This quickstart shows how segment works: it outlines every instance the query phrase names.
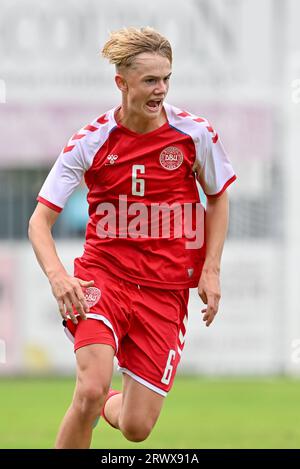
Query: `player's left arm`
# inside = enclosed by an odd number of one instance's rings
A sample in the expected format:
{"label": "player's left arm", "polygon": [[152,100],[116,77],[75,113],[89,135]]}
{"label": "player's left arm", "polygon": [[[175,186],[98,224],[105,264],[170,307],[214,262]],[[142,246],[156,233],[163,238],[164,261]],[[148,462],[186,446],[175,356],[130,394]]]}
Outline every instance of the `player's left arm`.
{"label": "player's left arm", "polygon": [[196,172],[200,183],[207,197],[206,218],[205,224],[206,246],[206,257],[198,287],[199,294],[206,307],[202,310],[203,319],[208,327],[211,324],[218,310],[221,295],[220,282],[220,267],[223,248],[228,226],[229,206],[228,195],[226,189],[236,178],[233,168],[218,135],[210,125],[203,123],[202,130],[202,134],[197,147]]}
{"label": "player's left arm", "polygon": [[225,191],[218,197],[208,197],[207,201],[206,218],[206,257],[202,272],[198,286],[198,291],[199,295],[206,306],[202,311],[203,315],[203,321],[205,321],[207,327],[213,322],[214,318],[218,311],[219,303],[221,297],[220,278],[221,257],[226,236],[228,226],[229,208],[229,204],[227,191]]}

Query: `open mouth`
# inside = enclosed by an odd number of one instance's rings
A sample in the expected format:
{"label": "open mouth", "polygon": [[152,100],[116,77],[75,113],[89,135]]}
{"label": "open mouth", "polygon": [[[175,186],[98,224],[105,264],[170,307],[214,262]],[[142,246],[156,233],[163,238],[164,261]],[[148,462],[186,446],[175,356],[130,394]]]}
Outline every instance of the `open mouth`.
{"label": "open mouth", "polygon": [[151,112],[156,112],[160,109],[162,102],[162,100],[149,100],[146,104],[147,109]]}

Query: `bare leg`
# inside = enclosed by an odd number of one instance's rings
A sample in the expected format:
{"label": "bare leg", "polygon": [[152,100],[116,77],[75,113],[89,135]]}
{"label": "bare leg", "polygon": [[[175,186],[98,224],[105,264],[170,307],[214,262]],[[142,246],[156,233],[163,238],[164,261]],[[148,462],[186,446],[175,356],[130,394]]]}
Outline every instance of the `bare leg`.
{"label": "bare leg", "polygon": [[123,393],[120,393],[109,398],[105,405],[105,416],[112,426],[118,429],[119,429],[119,418],[121,410],[122,404]]}
{"label": "bare leg", "polygon": [[72,403],[67,412],[63,420],[58,433],[56,441],[55,448],[89,448],[92,436],[92,427],[95,420],[100,414],[102,406],[110,386],[112,376],[113,366],[114,349],[110,345],[98,344],[94,344],[78,349],[76,353],[77,367],[77,381]]}
{"label": "bare leg", "polygon": [[134,380],[129,375],[123,374],[124,383],[123,388],[123,393],[111,397],[107,402],[105,406],[105,415],[111,424],[120,430],[128,440],[137,442],[145,440],[149,435],[155,424],[158,418],[164,401],[164,397],[146,387]]}

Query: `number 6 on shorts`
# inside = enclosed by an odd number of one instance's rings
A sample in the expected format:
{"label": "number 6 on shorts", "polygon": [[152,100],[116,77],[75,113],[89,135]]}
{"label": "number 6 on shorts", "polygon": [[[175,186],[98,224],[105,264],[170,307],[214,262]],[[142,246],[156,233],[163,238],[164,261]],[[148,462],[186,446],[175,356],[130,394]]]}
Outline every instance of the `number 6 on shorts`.
{"label": "number 6 on shorts", "polygon": [[164,374],[161,380],[162,383],[168,385],[170,381],[172,375],[173,369],[173,365],[172,367],[171,363],[174,359],[176,355],[176,353],[174,350],[170,350]]}

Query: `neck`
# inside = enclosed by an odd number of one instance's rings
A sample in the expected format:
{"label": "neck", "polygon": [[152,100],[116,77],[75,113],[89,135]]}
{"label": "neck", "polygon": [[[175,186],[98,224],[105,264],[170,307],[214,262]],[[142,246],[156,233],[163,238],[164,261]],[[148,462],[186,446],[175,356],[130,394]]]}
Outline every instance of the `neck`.
{"label": "neck", "polygon": [[128,108],[123,102],[121,108],[117,110],[116,116],[116,120],[125,127],[134,132],[139,133],[146,133],[155,130],[163,125],[167,122],[167,116],[163,108],[161,112],[156,118],[149,119],[143,118],[137,113],[128,109]]}

